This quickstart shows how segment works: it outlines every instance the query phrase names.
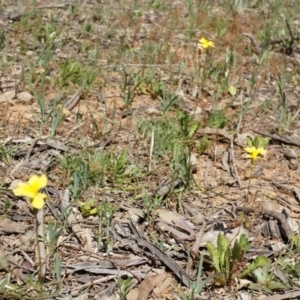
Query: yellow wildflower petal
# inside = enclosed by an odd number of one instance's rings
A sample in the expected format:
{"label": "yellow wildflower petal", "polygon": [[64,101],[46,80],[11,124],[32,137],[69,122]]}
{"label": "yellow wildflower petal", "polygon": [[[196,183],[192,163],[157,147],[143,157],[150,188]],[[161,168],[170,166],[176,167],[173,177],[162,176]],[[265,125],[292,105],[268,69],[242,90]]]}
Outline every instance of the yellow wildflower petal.
{"label": "yellow wildflower petal", "polygon": [[44,207],[45,203],[44,199],[48,198],[47,197],[47,195],[42,193],[39,193],[32,199],[31,204],[32,206],[37,209],[42,209]]}
{"label": "yellow wildflower petal", "polygon": [[254,151],[255,151],[256,148],[254,147],[248,147],[244,149],[248,152],[251,153]]}
{"label": "yellow wildflower petal", "polygon": [[36,196],[37,192],[34,188],[33,190],[32,187],[27,183],[25,183],[21,182],[17,188],[13,189],[13,192],[15,196],[20,196],[32,198]]}
{"label": "yellow wildflower petal", "polygon": [[255,162],[256,160],[259,156],[259,155],[264,156],[266,154],[267,150],[261,147],[259,148],[252,147],[248,147],[244,149],[249,153],[247,156],[249,158],[251,158],[252,162]]}
{"label": "yellow wildflower petal", "polygon": [[45,174],[44,174],[40,176],[36,175],[34,175],[29,179],[28,184],[33,188],[31,189],[36,190],[36,193],[41,189],[45,187],[47,184],[47,178]]}
{"label": "yellow wildflower petal", "polygon": [[261,147],[257,149],[258,153],[264,156],[266,154],[267,150]]}
{"label": "yellow wildflower petal", "polygon": [[204,39],[206,38],[201,38],[199,41],[198,47],[200,48],[204,48],[215,47],[215,46],[214,42]]}

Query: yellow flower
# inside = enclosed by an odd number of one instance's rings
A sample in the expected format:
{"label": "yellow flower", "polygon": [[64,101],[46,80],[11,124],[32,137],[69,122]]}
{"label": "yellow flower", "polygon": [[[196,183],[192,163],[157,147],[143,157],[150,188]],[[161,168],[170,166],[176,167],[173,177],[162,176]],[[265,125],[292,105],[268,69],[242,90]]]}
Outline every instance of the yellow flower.
{"label": "yellow flower", "polygon": [[258,157],[263,156],[267,153],[267,150],[261,147],[258,148],[254,147],[248,147],[244,149],[249,153],[247,157],[250,158],[251,158],[252,162],[254,163]]}
{"label": "yellow flower", "polygon": [[199,40],[198,49],[203,49],[204,47],[204,49],[212,47],[212,48],[215,47],[215,43],[211,41],[204,39],[206,38],[202,38]]}
{"label": "yellow flower", "polygon": [[45,201],[44,201],[47,197],[47,195],[43,193],[39,193],[39,190],[47,186],[47,178],[44,174],[40,176],[36,175],[32,176],[27,183],[25,183],[21,182],[17,188],[13,189],[13,192],[15,196],[21,196],[30,198],[31,204],[34,208],[39,209],[43,208]]}

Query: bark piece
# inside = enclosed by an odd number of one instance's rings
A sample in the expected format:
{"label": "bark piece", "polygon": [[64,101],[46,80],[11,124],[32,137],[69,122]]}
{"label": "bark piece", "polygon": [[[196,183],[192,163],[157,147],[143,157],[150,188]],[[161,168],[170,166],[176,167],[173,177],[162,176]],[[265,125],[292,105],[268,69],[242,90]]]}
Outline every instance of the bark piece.
{"label": "bark piece", "polygon": [[169,256],[161,250],[151,243],[141,238],[140,237],[137,230],[133,224],[132,222],[128,222],[128,224],[130,228],[134,235],[129,236],[135,240],[140,247],[144,250],[145,250],[145,248],[149,250],[151,254],[153,254],[165,265],[171,270],[173,271],[175,275],[185,286],[189,287],[191,280],[184,270],[182,270],[176,262]]}
{"label": "bark piece", "polygon": [[20,222],[16,222],[11,220],[7,218],[1,218],[0,221],[0,234],[10,234],[15,233],[20,234],[24,233],[27,229],[27,226],[23,224],[20,224]]}
{"label": "bark piece", "polygon": [[166,273],[162,274],[147,277],[140,285],[139,291],[137,299],[142,300],[147,300],[149,297],[152,291],[155,287],[159,285],[166,279],[167,275]]}

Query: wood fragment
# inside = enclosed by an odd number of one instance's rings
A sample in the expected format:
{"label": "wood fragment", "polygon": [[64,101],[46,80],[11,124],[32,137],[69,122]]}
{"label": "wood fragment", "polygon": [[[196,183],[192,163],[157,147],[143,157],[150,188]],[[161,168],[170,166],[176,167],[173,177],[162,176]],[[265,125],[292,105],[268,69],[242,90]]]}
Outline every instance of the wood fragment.
{"label": "wood fragment", "polygon": [[[294,234],[288,223],[286,218],[284,214],[275,212],[273,211],[267,210],[263,209],[265,210],[262,210],[262,213],[270,217],[272,217],[276,219],[279,223],[281,226],[284,232],[285,236],[288,240],[291,240],[294,236]],[[247,207],[237,207],[237,211],[254,212],[255,212],[255,209]]]}
{"label": "wood fragment", "polygon": [[166,279],[167,275],[167,273],[163,273],[163,274],[156,275],[147,277],[140,285],[139,291],[137,299],[142,300],[147,300],[149,297],[152,291],[155,287],[159,285]]}
{"label": "wood fragment", "polygon": [[231,141],[232,137],[232,136],[223,129],[206,128],[202,129],[199,129],[197,132],[197,134],[200,134],[201,136],[206,135],[218,135],[222,137]]}
{"label": "wood fragment", "polygon": [[182,179],[178,179],[173,182],[167,183],[162,185],[154,194],[155,195],[163,197],[166,197],[173,189],[177,187],[182,183]]}
{"label": "wood fragment", "polygon": [[80,285],[77,287],[73,287],[72,290],[73,292],[79,290],[83,290],[81,289],[87,288],[95,284],[104,283],[102,282],[107,282],[118,277],[118,275],[108,275],[110,276],[102,277],[101,278],[91,281],[88,283],[81,285]]}
{"label": "wood fragment", "polygon": [[73,232],[77,238],[81,243],[84,243],[84,238],[83,236],[81,227],[76,220],[75,216],[74,215],[70,210],[70,190],[66,188],[64,192],[60,192],[61,206],[61,212],[65,215],[67,216],[67,222]]}
{"label": "wood fragment", "polygon": [[206,166],[206,167],[204,175],[204,180],[206,184],[207,182],[208,176],[212,167],[213,163],[210,159],[208,161],[207,159]]}
{"label": "wood fragment", "polygon": [[25,161],[28,162],[29,162],[29,159],[34,147],[35,147],[36,143],[37,143],[37,139],[35,139],[31,142],[33,143],[31,144],[26,155]]}
{"label": "wood fragment", "polygon": [[257,41],[257,40],[253,37],[254,36],[248,33],[244,33],[243,35],[247,37],[251,41],[252,51],[257,55],[261,55],[263,50],[262,48]]}
{"label": "wood fragment", "polygon": [[191,249],[191,254],[192,252],[193,257],[198,259],[199,257],[199,250],[202,240],[205,228],[206,228],[206,222],[204,219],[200,230],[196,237],[196,241],[194,243]]}
{"label": "wood fragment", "polygon": [[274,240],[281,240],[281,236],[279,227],[276,221],[274,220],[269,220],[268,225],[271,235]]}
{"label": "wood fragment", "polygon": [[[23,274],[21,266],[20,267],[14,255],[10,254],[7,254],[5,257],[5,258],[10,264],[9,266],[11,271],[16,277],[20,283],[22,283],[26,282],[26,279],[24,275]],[[1,259],[1,254],[0,257]],[[3,265],[3,262],[2,263]]]}
{"label": "wood fragment", "polygon": [[27,226],[18,222],[13,221],[7,218],[0,218],[0,234],[10,234],[14,233],[21,234],[23,233],[27,230]]}
{"label": "wood fragment", "polygon": [[276,300],[291,299],[300,297],[300,290],[295,290],[297,291],[288,292],[284,294],[280,295],[277,295],[267,296],[263,298],[260,298],[260,300]]}
{"label": "wood fragment", "polygon": [[269,137],[274,140],[281,142],[285,144],[292,145],[299,147],[300,147],[300,137],[284,137],[278,134],[272,134],[266,133],[259,131],[255,130],[251,130],[264,136],[265,136]]}
{"label": "wood fragment", "polygon": [[241,181],[240,178],[237,168],[234,152],[234,137],[236,136],[233,136],[230,141],[230,154],[232,162],[232,166],[231,167],[232,173],[235,177],[235,178],[238,182],[240,188],[241,190],[244,186]]}
{"label": "wood fragment", "polygon": [[[159,260],[171,270],[172,270],[177,278],[187,287],[189,287],[191,280],[184,270],[182,270],[174,260],[161,250],[151,243],[143,239],[136,235],[131,235],[130,237],[135,240],[138,244],[143,249],[147,248],[151,253],[156,255]],[[135,227],[131,221],[128,224],[133,233],[137,231]]]}
{"label": "wood fragment", "polygon": [[75,107],[79,101],[82,94],[82,90],[80,89],[78,89],[72,97],[66,102],[65,107],[68,111],[72,111]]}

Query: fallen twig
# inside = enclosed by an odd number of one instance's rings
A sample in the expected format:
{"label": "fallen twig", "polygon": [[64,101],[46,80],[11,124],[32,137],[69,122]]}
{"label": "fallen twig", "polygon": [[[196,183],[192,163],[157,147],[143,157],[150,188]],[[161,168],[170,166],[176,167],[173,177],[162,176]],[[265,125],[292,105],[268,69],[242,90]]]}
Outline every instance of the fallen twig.
{"label": "fallen twig", "polygon": [[[270,217],[272,217],[276,219],[280,224],[286,236],[289,240],[293,238],[294,236],[294,234],[288,223],[284,214],[268,210],[262,210],[262,213]],[[255,212],[255,209],[247,207],[237,207],[237,211],[254,212]]]}
{"label": "fallen twig", "polygon": [[184,270],[181,269],[174,260],[161,250],[159,249],[151,243],[139,237],[138,232],[135,227],[133,223],[129,220],[128,224],[132,232],[137,234],[130,235],[130,238],[134,239],[138,244],[139,246],[143,248],[147,248],[153,254],[155,254],[159,260],[171,270],[173,271],[176,276],[185,286],[189,287],[191,280]]}

